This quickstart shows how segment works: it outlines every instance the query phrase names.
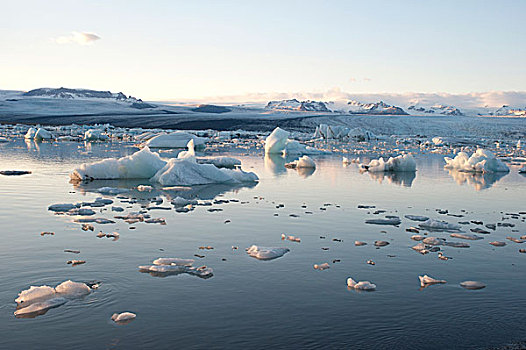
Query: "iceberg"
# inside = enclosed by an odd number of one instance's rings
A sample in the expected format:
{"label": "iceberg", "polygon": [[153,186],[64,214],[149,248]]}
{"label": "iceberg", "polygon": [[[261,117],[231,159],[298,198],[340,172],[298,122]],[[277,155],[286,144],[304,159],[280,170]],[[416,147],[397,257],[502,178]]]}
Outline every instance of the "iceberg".
{"label": "iceberg", "polygon": [[276,248],[262,247],[255,245],[250,246],[252,247],[247,248],[247,252],[250,256],[260,260],[270,260],[275,259],[281,257],[291,250],[287,248]]}
{"label": "iceberg", "polygon": [[199,137],[192,134],[180,131],[167,134],[161,134],[153,137],[146,141],[145,146],[153,148],[185,148],[190,140],[193,140],[196,147],[202,146],[206,143],[207,139],[205,138]]}
{"label": "iceberg", "polygon": [[350,276],[347,280],[347,286],[354,289],[368,291],[373,291],[376,289],[376,285],[368,281],[363,281],[357,282],[353,280]]}
{"label": "iceberg", "polygon": [[53,139],[53,135],[50,132],[43,128],[39,128],[36,132],[34,136],[34,140],[38,142],[45,140],[49,140]]}
{"label": "iceberg", "polygon": [[413,157],[409,153],[404,155],[400,155],[396,157],[390,157],[387,162],[381,157],[378,159],[371,160],[368,164],[360,164],[360,168],[367,171],[372,172],[412,172],[416,171],[416,163]]}
{"label": "iceberg", "polygon": [[121,324],[125,324],[131,321],[136,318],[136,314],[129,312],[125,312],[121,313],[114,313],[111,318],[115,323]]}
{"label": "iceberg", "polygon": [[428,220],[419,224],[420,227],[424,229],[442,231],[457,231],[461,229],[461,226],[457,224],[447,223],[449,222],[439,220],[431,219]]}
{"label": "iceberg", "polygon": [[285,164],[285,167],[290,168],[312,168],[312,169],[316,168],[316,164],[315,163],[309,156],[305,155],[299,158],[299,159],[289,163]]}
{"label": "iceberg", "polygon": [[84,140],[87,141],[105,141],[109,139],[109,137],[107,135],[103,134],[101,130],[95,129],[89,129],[91,130],[87,130],[84,134]]}
{"label": "iceberg", "polygon": [[282,129],[277,126],[270,135],[266,138],[265,143],[265,154],[281,154],[284,150],[288,140],[289,132]]}
{"label": "iceberg", "polygon": [[206,266],[196,267],[192,266],[194,259],[166,258],[159,258],[153,261],[153,265],[144,265],[138,267],[140,272],[149,273],[153,276],[160,277],[164,277],[170,275],[177,275],[185,273],[202,278],[209,278],[213,276],[213,269]]}
{"label": "iceberg", "polygon": [[492,152],[480,148],[469,157],[467,153],[463,152],[459,152],[454,159],[447,157],[444,158],[446,164],[443,168],[449,169],[453,169],[464,172],[481,173],[488,173],[509,172],[508,166],[498,159],[495,156]]}
{"label": "iceberg", "polygon": [[426,287],[427,285],[438,284],[444,284],[447,282],[444,280],[440,280],[434,279],[434,278],[427,275],[422,275],[424,276],[418,276],[419,278],[421,287]]}
{"label": "iceberg", "polygon": [[123,157],[118,159],[112,158],[89,164],[85,163],[71,173],[70,176],[72,180],[76,180],[113,179],[147,179],[153,176],[162,168],[166,165],[166,161],[162,160],[158,153],[152,152],[147,146],[141,150],[129,156]]}

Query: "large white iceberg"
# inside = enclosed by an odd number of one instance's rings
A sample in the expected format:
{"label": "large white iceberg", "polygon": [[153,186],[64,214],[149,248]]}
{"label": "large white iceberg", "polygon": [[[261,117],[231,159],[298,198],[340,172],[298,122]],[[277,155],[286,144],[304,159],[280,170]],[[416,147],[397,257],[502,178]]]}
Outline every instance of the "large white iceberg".
{"label": "large white iceberg", "polygon": [[416,171],[416,163],[413,157],[409,153],[404,155],[400,155],[396,157],[390,157],[386,162],[381,156],[379,159],[375,159],[371,160],[368,164],[360,164],[360,168],[367,171],[372,172],[412,172]]}
{"label": "large white iceberg", "polygon": [[166,165],[166,161],[162,160],[158,154],[149,150],[148,146],[129,156],[123,157],[118,159],[112,158],[89,164],[83,164],[78,168],[74,170],[70,177],[76,180],[107,179],[145,179],[150,178]]}
{"label": "large white iceberg", "polygon": [[89,164],[83,164],[69,175],[75,180],[112,179],[148,179],[166,186],[187,186],[220,183],[238,183],[259,181],[257,175],[251,172],[245,172],[241,170],[227,169],[220,169],[212,164],[198,164],[194,155],[193,139],[189,143],[189,150],[180,155],[181,158],[171,159],[167,162],[160,158],[159,154],[152,151],[147,147],[129,156],[117,159],[112,158]]}
{"label": "large white iceberg", "polygon": [[445,168],[449,169],[453,169],[464,172],[483,173],[510,172],[508,166],[498,159],[495,156],[492,152],[480,148],[469,157],[467,153],[463,152],[459,152],[454,159],[446,157],[444,159],[446,163]]}
{"label": "large white iceberg", "polygon": [[100,130],[96,129],[88,129],[84,134],[84,140],[87,141],[104,141],[108,140],[109,137]]}
{"label": "large white iceberg", "polygon": [[193,140],[196,147],[204,145],[207,140],[206,138],[199,137],[189,133],[180,131],[171,133],[158,135],[148,140],[145,145],[152,148],[185,148],[190,140]]}
{"label": "large white iceberg", "polygon": [[270,135],[266,138],[265,143],[265,154],[281,154],[284,150],[288,140],[289,132],[282,129],[277,126]]}

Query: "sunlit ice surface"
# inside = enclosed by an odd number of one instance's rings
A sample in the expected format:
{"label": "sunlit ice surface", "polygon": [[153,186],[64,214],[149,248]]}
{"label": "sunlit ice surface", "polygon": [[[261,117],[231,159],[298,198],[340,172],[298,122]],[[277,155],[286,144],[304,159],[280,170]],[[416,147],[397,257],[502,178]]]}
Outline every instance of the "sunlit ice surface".
{"label": "sunlit ice surface", "polygon": [[[243,169],[256,172],[260,183],[243,186],[211,185],[187,189],[164,189],[145,180],[103,181],[75,184],[69,182],[69,173],[81,163],[131,154],[138,149],[127,143],[39,143],[18,141],[0,145],[1,169],[31,170],[31,175],[0,177],[1,233],[0,325],[3,331],[2,342],[6,348],[98,348],[169,347],[174,344],[184,348],[308,347],[383,348],[485,348],[521,338],[526,328],[523,315],[526,305],[524,270],[526,256],[517,252],[523,246],[505,239],[525,235],[524,213],[514,220],[508,213],[525,212],[526,178],[513,171],[502,176],[482,176],[445,170],[442,155],[415,155],[418,172],[405,174],[361,173],[355,164],[343,166],[340,156],[327,155],[313,156],[317,169],[286,169],[283,165],[292,159],[256,154],[222,153],[242,159]],[[440,247],[451,260],[439,260],[436,253],[421,255],[411,249],[416,243],[405,229],[419,224],[404,218],[408,213],[453,222],[513,223],[515,227],[498,227],[482,240],[468,241],[470,249]],[[79,281],[100,281],[100,287],[89,295],[30,318],[14,318],[16,294],[32,285],[56,285],[68,279]],[[122,195],[102,196],[113,200],[114,204],[95,209],[95,216],[114,220],[116,224],[94,224],[95,231],[83,231],[73,217],[54,214],[46,209],[50,204],[87,202],[103,195],[95,191],[105,185],[130,190]],[[198,278],[189,274],[157,275],[139,272],[137,266],[149,264],[159,257],[191,258],[215,270],[212,278]],[[151,206],[150,197],[162,198],[166,210],[154,209],[146,211],[154,218],[165,218],[166,224],[129,223],[113,218]],[[247,255],[244,250],[254,244],[266,247],[286,247],[291,251],[277,259],[262,262]],[[227,200],[231,202],[198,207],[187,213],[176,213],[169,201],[178,196],[196,198],[202,201]],[[138,318],[124,327],[112,324],[111,314],[126,310],[134,311]],[[346,288],[347,277],[376,284],[376,292],[360,292]],[[365,225],[367,219],[382,218],[387,214],[401,217],[401,226]],[[447,280],[446,284],[420,288],[418,274]],[[488,287],[472,292],[458,286],[464,280],[483,281]],[[119,233],[119,240],[96,238],[98,231]],[[300,243],[281,239],[282,233],[302,238]],[[153,192],[137,192],[137,185],[153,185]],[[315,271],[313,264],[330,263],[330,269]],[[454,241],[446,231],[428,234]],[[77,258],[87,263],[73,267],[65,262]],[[496,240],[509,243],[503,247],[493,247],[487,243]],[[373,243],[378,240],[391,242],[378,250]],[[470,223],[462,226],[464,231],[483,226]],[[124,207],[124,213],[110,211],[112,206]],[[369,243],[365,246],[354,246],[355,240]],[[54,235],[40,236],[41,231],[51,231]],[[64,249],[81,250],[77,256]],[[359,205],[376,206],[369,209],[358,209]]]}

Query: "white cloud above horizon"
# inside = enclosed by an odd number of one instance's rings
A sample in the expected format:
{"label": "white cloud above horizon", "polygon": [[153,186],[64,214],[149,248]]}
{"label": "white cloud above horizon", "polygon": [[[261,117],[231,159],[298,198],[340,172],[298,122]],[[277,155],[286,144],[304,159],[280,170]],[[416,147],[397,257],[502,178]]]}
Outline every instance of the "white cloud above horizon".
{"label": "white cloud above horizon", "polygon": [[89,45],[96,41],[101,39],[101,37],[94,33],[84,32],[77,32],[73,31],[70,35],[64,36],[59,37],[54,39],[55,42],[59,44],[72,44]]}

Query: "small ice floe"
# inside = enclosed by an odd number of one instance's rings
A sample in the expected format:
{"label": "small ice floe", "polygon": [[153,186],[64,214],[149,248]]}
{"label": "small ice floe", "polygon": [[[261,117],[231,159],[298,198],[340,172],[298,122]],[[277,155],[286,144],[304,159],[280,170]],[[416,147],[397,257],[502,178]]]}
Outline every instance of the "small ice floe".
{"label": "small ice floe", "polygon": [[240,160],[236,158],[224,156],[221,156],[217,157],[210,157],[204,158],[200,157],[196,159],[199,164],[211,164],[217,167],[218,168],[233,168],[241,166],[241,160]]}
{"label": "small ice floe", "polygon": [[468,248],[471,246],[467,243],[463,242],[444,242],[444,246],[445,245],[449,247],[460,248]]}
{"label": "small ice floe", "polygon": [[367,260],[366,263],[370,265],[375,265],[375,262],[372,260]]}
{"label": "small ice floe", "polygon": [[367,245],[367,243],[362,241],[355,241],[354,244],[356,246],[362,246]]}
{"label": "small ice floe", "polygon": [[421,232],[420,231],[418,228],[414,227],[408,227],[410,228],[406,228],[406,232],[417,233]]}
{"label": "small ice floe", "polygon": [[400,218],[396,217],[389,217],[391,218],[377,219],[369,219],[364,222],[367,224],[386,225],[391,225],[396,226],[400,224],[401,222]]}
{"label": "small ice floe", "polygon": [[31,171],[13,170],[2,170],[1,172],[0,170],[0,175],[11,176],[17,176],[29,174],[33,173]]}
{"label": "small ice floe", "polygon": [[84,264],[87,262],[84,260],[70,260],[66,262],[68,263],[66,264],[71,264],[73,266]]}
{"label": "small ice floe", "polygon": [[197,200],[187,199],[183,198],[178,196],[179,197],[177,197],[171,201],[171,204],[175,206],[176,207],[184,207],[188,205],[197,205],[198,203],[198,201]]}
{"label": "small ice floe", "polygon": [[404,217],[410,220],[415,221],[419,221],[423,222],[429,220],[429,217],[425,216],[411,215],[405,215]]}
{"label": "small ice floe", "polygon": [[490,244],[497,247],[501,247],[506,246],[506,242],[500,241],[492,241],[494,242],[489,242],[489,244]]}
{"label": "small ice floe", "polygon": [[443,245],[444,244],[446,240],[445,239],[432,236],[428,237],[427,237],[422,240],[422,243],[433,246],[439,245]]}
{"label": "small ice floe", "polygon": [[465,281],[460,283],[460,286],[464,288],[474,290],[478,289],[482,289],[486,287],[487,286],[483,283],[478,281]]}
{"label": "small ice floe", "polygon": [[81,228],[82,228],[83,231],[89,231],[87,230],[94,231],[94,226],[92,224],[84,223],[83,223]]}
{"label": "small ice floe", "polygon": [[320,264],[315,264],[313,265],[314,269],[322,271],[330,268],[330,267],[329,263],[324,263]]}
{"label": "small ice floe", "polygon": [[429,246],[423,243],[418,243],[418,244],[412,247],[412,249],[422,254],[423,255],[429,253]]}
{"label": "small ice floe", "polygon": [[105,237],[109,238],[113,238],[113,241],[117,241],[120,237],[120,234],[116,232],[112,232],[114,233],[109,233],[105,234]]}
{"label": "small ice floe", "polygon": [[505,238],[508,239],[508,240],[513,242],[518,243],[520,244],[525,242],[525,240],[509,236]]}
{"label": "small ice floe", "polygon": [[48,231],[44,231],[40,233],[41,236],[52,235],[56,234],[53,232]]}
{"label": "small ice floe", "polygon": [[149,185],[140,185],[136,187],[139,192],[150,192],[155,189],[153,188],[155,187],[153,187]]}
{"label": "small ice floe", "polygon": [[208,140],[207,138],[199,137],[189,133],[181,131],[177,131],[172,133],[166,134],[162,134],[152,137],[144,144],[148,147],[155,148],[182,148],[186,147],[189,141],[192,139],[195,146],[199,147],[203,146]]}
{"label": "small ice floe", "polygon": [[419,227],[430,230],[431,231],[457,231],[461,229],[461,226],[456,224],[449,223],[445,221],[432,219],[430,219],[426,221],[419,224]]}
{"label": "small ice floe", "polygon": [[96,192],[106,195],[115,195],[125,193],[130,191],[128,189],[109,187],[102,187],[98,189],[97,188]]}
{"label": "small ice floe", "polygon": [[457,170],[462,172],[485,173],[510,172],[508,166],[498,159],[495,156],[492,152],[480,148],[469,157],[467,153],[463,152],[459,152],[454,159],[446,157],[444,159],[446,163],[445,168]]}
{"label": "small ice floe", "polygon": [[526,249],[519,249],[519,253],[526,253]]}
{"label": "small ice floe", "polygon": [[354,289],[358,290],[369,291],[373,291],[376,289],[376,285],[368,281],[362,281],[358,282],[354,281],[350,276],[347,280],[347,286]]}
{"label": "small ice floe", "polygon": [[300,243],[301,241],[302,240],[298,237],[296,237],[292,235],[288,235],[282,234],[281,237],[282,240],[287,240]]}
{"label": "small ice floe", "polygon": [[386,241],[376,241],[375,240],[374,245],[378,247],[383,247],[389,245],[390,243]]}
{"label": "small ice floe", "polygon": [[96,235],[99,239],[100,238],[106,237],[106,234],[101,231]]}
{"label": "small ice floe", "polygon": [[136,314],[129,312],[124,312],[122,313],[114,313],[111,317],[112,321],[113,321],[118,324],[123,325],[127,324],[136,318]]}
{"label": "small ice floe", "polygon": [[312,169],[316,168],[316,165],[314,161],[309,156],[305,155],[299,158],[299,159],[289,163],[285,163],[285,167],[290,168],[296,169],[303,168],[312,168]]}
{"label": "small ice floe", "polygon": [[287,248],[273,247],[262,247],[255,245],[250,246],[252,247],[247,248],[247,252],[250,256],[260,260],[270,260],[275,259],[281,257],[291,250]]}
{"label": "small ice floe", "polygon": [[426,237],[427,236],[419,235],[414,235],[410,237],[412,238],[410,239],[417,241],[421,241],[425,239]]}
{"label": "small ice floe", "polygon": [[67,212],[73,209],[76,209],[77,207],[76,205],[69,203],[64,203],[60,204],[53,204],[47,207],[49,211],[60,212]]}
{"label": "small ice floe", "polygon": [[17,317],[24,317],[31,318],[46,313],[49,309],[57,307],[66,303],[68,300],[81,297],[91,293],[93,289],[88,285],[81,282],[74,282],[69,280],[60,284],[54,288],[47,286],[32,286],[28,289],[20,292],[15,300],[17,304],[17,310],[13,313]]}
{"label": "small ice floe", "polygon": [[64,252],[76,254],[80,254],[80,250],[74,250],[68,249],[64,249]]}
{"label": "small ice floe", "polygon": [[382,157],[378,159],[373,159],[367,164],[360,164],[360,168],[367,171],[372,172],[416,172],[416,163],[413,157],[409,153],[404,155],[400,155],[396,157],[390,157],[386,162]]}
{"label": "small ice floe", "polygon": [[139,266],[139,271],[145,273],[149,273],[153,276],[160,277],[165,277],[171,275],[177,275],[185,273],[206,279],[213,276],[213,269],[206,266],[196,267],[192,266],[194,259],[165,258],[159,258],[153,261],[154,265]]}
{"label": "small ice floe", "polygon": [[438,284],[444,284],[447,282],[444,280],[439,280],[434,278],[427,275],[422,275],[424,276],[418,276],[420,281],[420,285],[421,287],[425,287],[429,285]]}
{"label": "small ice floe", "polygon": [[451,236],[450,237],[462,239],[469,240],[479,240],[484,239],[483,237],[475,235],[476,234],[460,233],[453,233],[449,235]]}
{"label": "small ice floe", "polygon": [[104,131],[97,129],[88,129],[84,134],[84,140],[89,142],[96,141],[107,141],[110,137],[102,132]]}

